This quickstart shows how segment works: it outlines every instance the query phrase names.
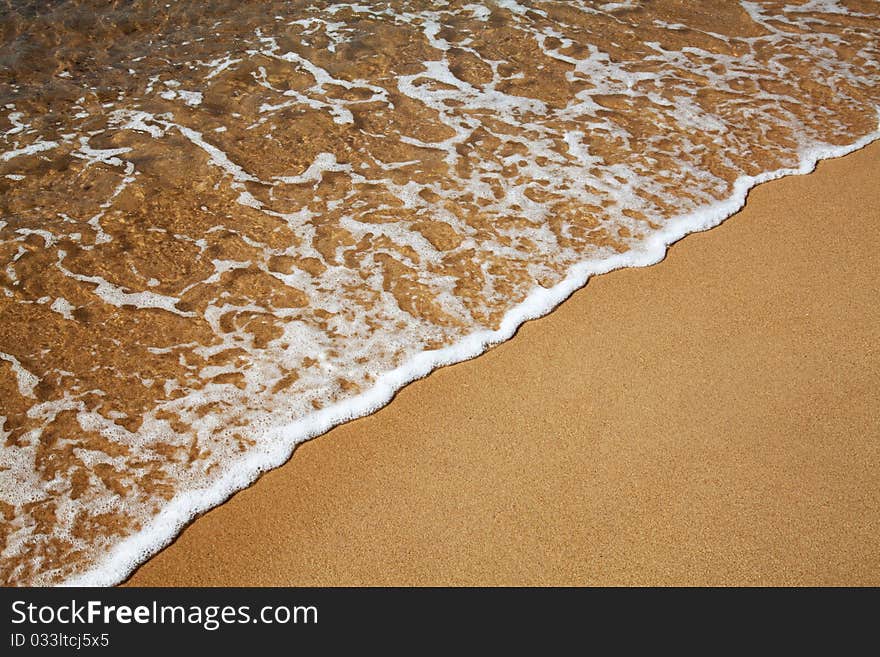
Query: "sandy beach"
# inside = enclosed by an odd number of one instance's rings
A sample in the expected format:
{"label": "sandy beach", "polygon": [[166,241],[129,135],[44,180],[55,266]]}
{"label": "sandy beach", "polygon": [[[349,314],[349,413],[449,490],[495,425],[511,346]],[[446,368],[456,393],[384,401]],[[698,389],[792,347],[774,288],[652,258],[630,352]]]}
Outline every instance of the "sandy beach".
{"label": "sandy beach", "polygon": [[753,189],[745,209],[720,227],[679,241],[660,265],[599,275],[546,318],[526,323],[512,340],[474,360],[442,369],[402,390],[390,405],[371,416],[344,425],[299,447],[290,461],[193,523],[173,544],[142,566],[127,582],[138,585],[880,585],[880,395],[880,260],[880,185],[880,144],[823,164],[813,174],[782,179]]}
{"label": "sandy beach", "polygon": [[[135,583],[864,583],[876,578],[877,415],[876,156],[869,150],[799,181],[770,185],[726,228],[675,246],[663,266],[599,277],[545,321],[522,322],[549,314],[593,275],[660,262],[680,237],[715,226],[741,208],[751,187],[786,172],[808,173],[820,158],[842,157],[880,137],[880,16],[876,3],[756,2],[521,2],[219,0],[209,3],[11,2],[0,18],[0,386],[0,584],[116,586],[173,540],[177,544],[133,577]],[[390,404],[392,409],[339,429],[298,451],[291,464],[229,502],[229,498],[288,461],[297,445]],[[401,393],[408,384],[507,342],[471,364],[450,368]]]}

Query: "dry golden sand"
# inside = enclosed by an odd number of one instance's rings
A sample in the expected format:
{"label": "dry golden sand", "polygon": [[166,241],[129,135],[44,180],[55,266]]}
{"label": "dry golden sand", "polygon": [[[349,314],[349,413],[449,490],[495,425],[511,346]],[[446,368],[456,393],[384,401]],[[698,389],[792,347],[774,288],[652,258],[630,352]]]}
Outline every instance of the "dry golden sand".
{"label": "dry golden sand", "polygon": [[514,339],[469,362],[442,369],[403,390],[387,408],[345,425],[299,448],[291,461],[192,524],[174,544],[148,562],[128,582],[134,585],[714,584],[880,584],[880,396],[880,259],[880,143],[841,159],[822,163],[814,174],[773,182],[753,190],[746,209],[717,229],[682,240],[655,268],[618,271],[597,278],[546,318],[526,324]]}

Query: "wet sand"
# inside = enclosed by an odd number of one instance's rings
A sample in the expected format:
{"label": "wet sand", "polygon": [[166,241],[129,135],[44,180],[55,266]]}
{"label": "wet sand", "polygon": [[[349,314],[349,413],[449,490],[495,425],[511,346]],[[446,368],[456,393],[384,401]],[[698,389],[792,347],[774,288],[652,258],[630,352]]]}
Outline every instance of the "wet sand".
{"label": "wet sand", "polygon": [[395,585],[705,584],[880,585],[880,303],[880,185],[880,143],[843,158],[821,163],[814,174],[777,180],[752,191],[746,208],[719,228],[681,240],[658,266],[600,275],[546,318],[524,324],[515,338],[472,361],[442,369],[402,390],[389,406],[299,447],[291,461],[194,522],[172,545],[143,565],[127,583],[135,585]]}

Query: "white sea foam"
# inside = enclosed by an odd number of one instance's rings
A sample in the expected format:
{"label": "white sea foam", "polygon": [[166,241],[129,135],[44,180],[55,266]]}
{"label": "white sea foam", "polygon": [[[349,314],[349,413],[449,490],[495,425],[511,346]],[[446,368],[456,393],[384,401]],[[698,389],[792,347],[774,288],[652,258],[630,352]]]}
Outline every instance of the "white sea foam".
{"label": "white sea foam", "polygon": [[0,359],[10,363],[17,380],[19,389],[22,395],[29,397],[34,397],[33,390],[39,382],[39,378],[23,367],[19,360],[14,356],[0,352]]}
{"label": "white sea foam", "polygon": [[13,149],[0,154],[0,161],[8,161],[14,158],[26,155],[30,155],[59,147],[59,143],[55,141],[45,141],[39,140],[23,148]]}
{"label": "white sea foam", "polygon": [[73,577],[63,584],[70,586],[109,586],[122,581],[141,563],[167,545],[191,519],[224,501],[235,492],[252,484],[262,473],[286,462],[297,445],[347,421],[370,414],[388,403],[399,389],[441,367],[474,358],[493,345],[510,339],[524,322],[545,315],[587,283],[590,277],[622,268],[650,266],[662,260],[669,246],[689,234],[713,228],[744,207],[749,190],[759,184],[790,175],[801,175],[811,173],[820,160],[840,157],[857,150],[880,138],[880,125],[877,130],[846,146],[819,146],[801,154],[798,167],[780,169],[755,176],[743,176],[736,180],[732,194],[724,200],[670,220],[638,248],[626,253],[599,259],[584,260],[571,267],[563,281],[548,289],[537,288],[521,303],[507,312],[498,330],[475,332],[446,348],[419,353],[404,365],[379,377],[374,386],[353,398],[324,408],[286,426],[277,428],[262,436],[258,442],[259,448],[250,453],[210,487],[178,495],[143,529],[117,545],[89,570]]}

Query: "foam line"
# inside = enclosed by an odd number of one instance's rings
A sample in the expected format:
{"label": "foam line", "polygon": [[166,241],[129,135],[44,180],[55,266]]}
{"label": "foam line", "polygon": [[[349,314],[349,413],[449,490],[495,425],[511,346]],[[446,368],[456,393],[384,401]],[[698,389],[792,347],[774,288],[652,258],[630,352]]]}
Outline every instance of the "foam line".
{"label": "foam line", "polygon": [[491,346],[509,339],[525,321],[546,315],[594,276],[625,267],[644,267],[662,261],[670,245],[687,235],[717,226],[744,206],[749,190],[758,184],[786,176],[811,173],[820,160],[840,157],[857,150],[880,138],[880,124],[878,129],[847,146],[819,146],[802,153],[798,167],[780,169],[754,176],[743,176],[737,179],[728,198],[694,212],[675,217],[643,243],[629,252],[605,258],[585,260],[571,267],[566,277],[553,288],[535,290],[524,301],[507,312],[498,330],[475,332],[451,346],[435,351],[421,352],[404,365],[379,377],[373,387],[358,396],[324,408],[286,426],[267,432],[260,440],[259,447],[250,452],[211,487],[178,495],[143,529],[115,546],[91,569],[69,579],[62,584],[70,586],[109,586],[124,580],[138,565],[170,543],[193,518],[225,501],[234,493],[250,485],[264,472],[282,465],[290,458],[296,446],[344,422],[370,414],[388,403],[403,386],[425,376],[439,367],[464,361],[482,354]]}

